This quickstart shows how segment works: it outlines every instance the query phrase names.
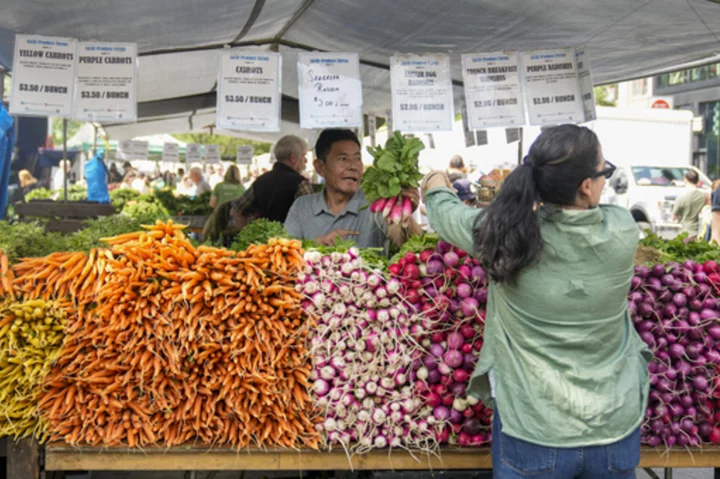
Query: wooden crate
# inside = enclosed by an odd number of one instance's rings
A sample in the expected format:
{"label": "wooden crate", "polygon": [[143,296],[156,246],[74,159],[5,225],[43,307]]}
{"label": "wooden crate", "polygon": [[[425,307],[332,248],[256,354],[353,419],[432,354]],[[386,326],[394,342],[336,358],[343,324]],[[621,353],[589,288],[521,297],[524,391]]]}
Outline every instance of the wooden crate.
{"label": "wooden crate", "polygon": [[51,218],[46,226],[46,230],[50,232],[73,233],[83,228],[83,222],[88,219],[115,214],[115,208],[110,204],[104,204],[84,201],[76,202],[68,202],[45,200],[37,200],[24,203],[20,202],[13,205],[15,212],[21,219],[32,218]]}
{"label": "wooden crate", "polygon": [[29,216],[36,217],[56,217],[78,219],[84,219],[115,214],[115,208],[110,204],[104,204],[92,202],[75,202],[43,201],[41,200],[24,203],[17,203],[14,205],[15,213],[21,217]]}

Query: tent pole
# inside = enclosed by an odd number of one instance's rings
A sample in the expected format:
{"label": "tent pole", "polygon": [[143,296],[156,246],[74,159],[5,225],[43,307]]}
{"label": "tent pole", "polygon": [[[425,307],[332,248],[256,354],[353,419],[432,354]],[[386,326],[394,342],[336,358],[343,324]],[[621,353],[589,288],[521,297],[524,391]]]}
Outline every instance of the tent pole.
{"label": "tent pole", "polygon": [[524,132],[524,127],[519,127],[521,128],[518,128],[519,133],[518,154],[518,165],[521,165],[523,161],[523,152],[524,146],[523,142]]}
{"label": "tent pole", "polygon": [[93,155],[94,157],[97,153],[97,142],[98,128],[94,123],[93,126],[94,131],[93,144]]}
{"label": "tent pole", "polygon": [[[67,118],[63,118],[63,162],[68,160],[67,159]],[[64,187],[64,201],[67,202],[68,200],[68,177],[67,168],[65,167],[65,163],[62,164]]]}

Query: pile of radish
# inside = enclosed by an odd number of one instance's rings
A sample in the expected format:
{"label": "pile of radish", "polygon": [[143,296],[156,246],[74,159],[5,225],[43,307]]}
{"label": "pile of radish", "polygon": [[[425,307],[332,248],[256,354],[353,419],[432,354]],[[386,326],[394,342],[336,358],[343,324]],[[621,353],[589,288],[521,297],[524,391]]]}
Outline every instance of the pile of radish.
{"label": "pile of radish", "polygon": [[388,447],[432,451],[438,448],[437,431],[429,419],[433,412],[414,391],[415,374],[412,370],[413,361],[421,358],[422,352],[417,340],[424,334],[423,315],[405,304],[400,295],[401,286],[398,280],[386,280],[381,273],[368,269],[354,247],[346,253],[334,253],[324,256],[315,250],[304,255],[308,264],[304,273],[300,275],[297,290],[307,296],[302,308],[314,321],[310,348],[313,359],[313,396],[322,419],[316,427],[324,435],[328,447],[342,446],[348,454],[362,454],[372,449]]}
{"label": "pile of radish", "polygon": [[688,260],[684,264],[672,263],[650,267],[636,267],[628,302],[634,325],[641,337],[653,352],[654,358],[649,367],[651,389],[642,431],[643,442],[651,446],[679,447],[692,447],[709,442],[720,445],[720,379],[716,371],[720,362],[720,300],[716,299],[715,286],[718,282],[718,264],[714,261],[698,264]]}
{"label": "pile of radish", "polygon": [[421,339],[424,357],[414,363],[416,393],[424,398],[425,404],[433,408],[432,417],[427,420],[439,429],[439,442],[464,446],[479,446],[488,444],[491,440],[490,428],[492,417],[492,411],[466,392],[470,377],[474,369],[481,346],[487,296],[487,284],[485,272],[477,260],[458,249],[443,241],[439,241],[436,248],[422,251],[418,254],[409,252],[396,263],[389,266],[391,277],[401,282],[400,294],[410,305],[411,309],[420,311],[424,317],[425,333]]}
{"label": "pile of radish", "polygon": [[[341,446],[350,454],[362,454],[372,449],[393,448],[433,451],[440,445],[483,446],[491,442],[492,411],[466,392],[482,346],[487,296],[487,275],[477,260],[444,241],[417,244],[387,268],[389,274],[367,267],[356,248],[324,255],[316,251],[306,252],[307,269],[300,275],[297,290],[304,295],[303,309],[313,320],[310,349],[314,359],[313,394],[320,418],[317,425],[329,448]],[[705,443],[720,444],[720,283],[720,267],[713,260],[700,265],[691,261],[636,268],[628,300],[631,318],[642,340],[649,346],[655,357],[649,366],[651,388],[642,431],[643,442],[654,447],[695,447]]]}

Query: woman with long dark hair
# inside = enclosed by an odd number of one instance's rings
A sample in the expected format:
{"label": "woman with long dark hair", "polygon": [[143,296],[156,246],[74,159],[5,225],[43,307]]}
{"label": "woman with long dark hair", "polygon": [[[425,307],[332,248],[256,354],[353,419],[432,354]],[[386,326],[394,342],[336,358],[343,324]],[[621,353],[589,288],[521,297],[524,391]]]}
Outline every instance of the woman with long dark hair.
{"label": "woman with long dark hair", "polygon": [[626,301],[633,272],[633,260],[639,232],[628,210],[614,206],[598,206],[602,189],[615,168],[604,159],[597,136],[589,129],[569,124],[546,129],[533,144],[525,161],[508,176],[492,204],[482,212],[464,205],[456,196],[443,172],[432,172],[422,184],[430,225],[442,238],[480,258],[490,278],[484,345],[468,391],[494,407],[492,454],[495,478],[632,478],[639,462],[640,426],[644,416],[649,386],[647,368],[650,353],[633,328]]}

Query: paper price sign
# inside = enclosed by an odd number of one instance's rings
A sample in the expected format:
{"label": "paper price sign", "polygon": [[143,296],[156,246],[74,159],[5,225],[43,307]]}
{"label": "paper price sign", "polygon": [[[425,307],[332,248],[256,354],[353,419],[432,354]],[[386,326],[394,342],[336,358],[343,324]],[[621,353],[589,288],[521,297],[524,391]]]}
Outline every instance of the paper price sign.
{"label": "paper price sign", "polygon": [[462,60],[463,76],[469,129],[474,130],[495,127],[522,125],[525,123],[522,92],[518,72],[518,60],[517,53],[511,52],[494,52],[463,55]]}
{"label": "paper price sign", "polygon": [[300,53],[298,59],[298,72],[299,98],[301,127],[308,129],[332,127],[356,127],[361,126],[363,121],[362,110],[362,86],[360,78],[359,61],[359,54],[345,53]]}
{"label": "paper price sign", "polygon": [[194,163],[198,163],[202,162],[202,146],[199,144],[186,144],[186,165],[190,166]]}
{"label": "paper price sign", "polygon": [[528,103],[528,111],[531,125],[542,125],[566,123],[578,123],[584,121],[584,114],[578,81],[577,69],[575,61],[575,52],[569,49],[538,51],[522,53],[522,63],[526,95]]}
{"label": "paper price sign", "polygon": [[133,141],[132,144],[133,158],[139,160],[147,160],[149,152],[149,141]]}
{"label": "paper price sign", "polygon": [[134,159],[133,157],[134,153],[133,144],[132,140],[121,140],[118,144],[117,155],[116,155],[118,159],[129,160]]}
{"label": "paper price sign", "polygon": [[280,68],[281,56],[276,53],[241,52],[232,50],[221,54],[218,82],[217,105],[218,103],[216,124],[219,129],[258,131],[280,131]]}
{"label": "paper price sign", "polygon": [[136,95],[136,45],[129,43],[93,43],[80,42],[78,46],[78,53],[75,86],[74,118],[86,121],[135,121],[137,116]]}
{"label": "paper price sign", "polygon": [[167,162],[179,162],[179,145],[175,143],[164,143],[163,148],[162,161]]}
{"label": "paper price sign", "polygon": [[589,56],[584,49],[576,49],[575,54],[578,72],[578,77],[580,92],[582,96],[582,102],[584,114],[584,121],[592,121],[596,119],[595,99],[590,66],[590,60]]}
{"label": "paper price sign", "polygon": [[242,165],[251,165],[254,153],[254,149],[253,146],[247,145],[238,145],[236,152],[236,160],[237,164]]}
{"label": "paper price sign", "polygon": [[118,144],[118,148],[116,158],[130,161],[133,160],[146,160],[148,157],[149,142],[145,141],[121,140]]}
{"label": "paper price sign", "polygon": [[73,111],[73,91],[76,63],[76,40],[67,38],[17,35],[15,41],[15,48],[13,66],[13,86],[9,110],[11,114],[34,116],[51,116],[70,117]]}
{"label": "paper price sign", "polygon": [[220,163],[221,159],[220,146],[212,144],[210,145],[205,145],[204,150],[205,148],[205,161],[209,164],[213,164]]}
{"label": "paper price sign", "polygon": [[437,131],[451,131],[454,117],[452,82],[450,74],[449,57],[445,55],[404,55],[391,57],[392,116],[395,130],[420,132]]}

